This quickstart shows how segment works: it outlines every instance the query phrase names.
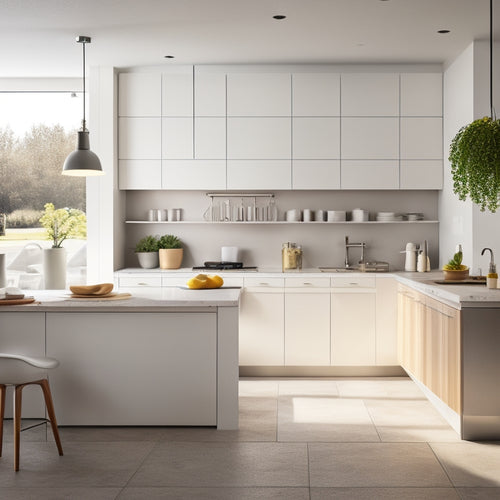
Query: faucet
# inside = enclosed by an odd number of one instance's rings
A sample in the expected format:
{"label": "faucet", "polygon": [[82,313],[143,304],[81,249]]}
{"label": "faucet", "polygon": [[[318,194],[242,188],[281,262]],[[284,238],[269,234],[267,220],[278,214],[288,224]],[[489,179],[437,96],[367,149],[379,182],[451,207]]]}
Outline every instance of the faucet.
{"label": "faucet", "polygon": [[489,251],[490,252],[490,256],[489,273],[496,273],[496,266],[494,260],[494,256],[493,251],[489,248],[485,247],[487,248],[483,248],[481,255],[484,255],[485,251]]}
{"label": "faucet", "polygon": [[350,267],[349,260],[349,248],[354,248],[352,247],[361,248],[361,258],[360,263],[364,264],[364,251],[366,246],[366,242],[356,243],[349,243],[349,237],[345,235],[345,268],[349,268]]}

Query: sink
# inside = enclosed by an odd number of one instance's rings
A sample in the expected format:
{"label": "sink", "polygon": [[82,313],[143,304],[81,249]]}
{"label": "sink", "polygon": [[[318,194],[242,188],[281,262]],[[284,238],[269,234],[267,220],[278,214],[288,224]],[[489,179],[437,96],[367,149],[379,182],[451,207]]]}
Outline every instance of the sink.
{"label": "sink", "polygon": [[321,272],[338,273],[346,273],[359,271],[359,269],[354,268],[334,267],[318,267],[318,268]]}

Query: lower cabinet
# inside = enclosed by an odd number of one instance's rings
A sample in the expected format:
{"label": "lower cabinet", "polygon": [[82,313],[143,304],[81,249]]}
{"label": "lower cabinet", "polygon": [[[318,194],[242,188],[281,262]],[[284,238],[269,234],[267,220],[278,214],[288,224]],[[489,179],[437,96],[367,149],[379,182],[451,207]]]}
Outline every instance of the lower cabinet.
{"label": "lower cabinet", "polygon": [[216,313],[174,313],[46,313],[46,329],[47,355],[61,360],[61,365],[49,376],[59,425],[217,425],[217,334]]}
{"label": "lower cabinet", "polygon": [[461,414],[461,394],[460,311],[405,286],[399,284],[398,299],[398,355],[401,366],[423,384],[456,413]]}

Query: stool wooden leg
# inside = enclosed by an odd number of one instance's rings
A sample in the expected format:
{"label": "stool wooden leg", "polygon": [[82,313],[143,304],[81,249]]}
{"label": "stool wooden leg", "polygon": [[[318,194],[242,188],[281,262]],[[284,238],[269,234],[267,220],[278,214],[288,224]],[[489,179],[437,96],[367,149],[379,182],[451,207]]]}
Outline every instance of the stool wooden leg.
{"label": "stool wooden leg", "polygon": [[58,430],[56,418],[49,384],[47,379],[43,379],[37,383],[41,386],[44,396],[48,415],[51,425],[54,437],[58,450],[60,456],[63,456],[63,451]]}
{"label": "stool wooden leg", "polygon": [[3,427],[4,417],[5,405],[6,389],[6,385],[2,384],[0,384],[0,457],[2,456],[3,434]]}
{"label": "stool wooden leg", "polygon": [[14,393],[14,455],[14,470],[19,472],[19,465],[20,443],[21,421],[22,395],[22,389],[24,388],[24,384],[22,385],[15,386]]}

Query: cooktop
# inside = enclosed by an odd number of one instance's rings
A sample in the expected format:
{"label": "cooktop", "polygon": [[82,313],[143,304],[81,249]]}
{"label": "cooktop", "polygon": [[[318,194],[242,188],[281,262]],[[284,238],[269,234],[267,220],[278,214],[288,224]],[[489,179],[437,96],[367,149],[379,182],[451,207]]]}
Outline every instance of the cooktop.
{"label": "cooktop", "polygon": [[254,266],[243,266],[243,262],[235,262],[213,261],[204,262],[203,266],[193,266],[192,270],[213,270],[236,271],[256,271],[258,267]]}

